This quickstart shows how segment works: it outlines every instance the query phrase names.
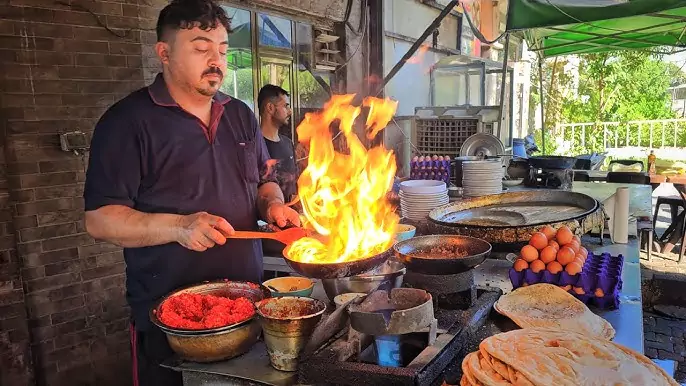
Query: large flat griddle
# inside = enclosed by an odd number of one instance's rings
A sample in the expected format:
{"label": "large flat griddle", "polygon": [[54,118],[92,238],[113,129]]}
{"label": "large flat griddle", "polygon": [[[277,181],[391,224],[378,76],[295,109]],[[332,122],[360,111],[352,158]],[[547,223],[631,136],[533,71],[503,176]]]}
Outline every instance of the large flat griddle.
{"label": "large flat griddle", "polygon": [[599,228],[603,223],[602,205],[593,198],[584,194],[560,190],[537,190],[532,191],[515,192],[484,196],[462,200],[434,209],[429,213],[430,229],[435,232],[445,234],[457,234],[481,238],[493,244],[495,250],[503,250],[502,246],[527,243],[531,235],[547,224],[556,228],[564,224],[580,235]]}

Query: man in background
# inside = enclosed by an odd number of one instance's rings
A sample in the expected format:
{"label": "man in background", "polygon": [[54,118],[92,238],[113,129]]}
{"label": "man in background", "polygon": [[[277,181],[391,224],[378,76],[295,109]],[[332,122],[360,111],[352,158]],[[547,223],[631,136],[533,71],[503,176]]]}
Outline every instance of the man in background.
{"label": "man in background", "polygon": [[258,105],[260,116],[260,127],[269,153],[272,159],[279,161],[275,165],[274,173],[287,201],[294,199],[297,194],[297,180],[299,173],[296,163],[296,154],[295,147],[291,139],[280,133],[280,129],[289,124],[292,113],[289,101],[289,92],[278,86],[267,84],[258,93]]}

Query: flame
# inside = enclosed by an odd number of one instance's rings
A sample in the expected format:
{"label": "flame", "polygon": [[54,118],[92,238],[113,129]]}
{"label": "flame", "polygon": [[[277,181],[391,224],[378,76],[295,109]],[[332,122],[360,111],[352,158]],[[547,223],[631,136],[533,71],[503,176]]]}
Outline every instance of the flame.
{"label": "flame", "polygon": [[[302,203],[304,216],[303,226],[323,237],[305,237],[288,246],[284,252],[291,260],[307,263],[334,263],[358,260],[384,252],[392,245],[395,229],[399,221],[392,204],[386,200],[386,195],[392,185],[396,170],[395,156],[392,151],[379,146],[367,150],[353,131],[354,120],[361,114],[361,108],[351,105],[354,95],[334,95],[321,112],[308,114],[297,129],[299,141],[309,143],[309,154],[308,165],[298,180],[298,195]],[[398,106],[396,101],[369,97],[362,102],[369,110],[366,122],[367,136],[371,138],[388,124]],[[334,149],[330,125],[339,121],[339,128],[347,143],[347,150],[345,154]]]}
{"label": "flame", "polygon": [[429,49],[429,45],[425,44],[422,44],[415,55],[406,60],[406,63],[413,64],[421,64],[426,53]]}

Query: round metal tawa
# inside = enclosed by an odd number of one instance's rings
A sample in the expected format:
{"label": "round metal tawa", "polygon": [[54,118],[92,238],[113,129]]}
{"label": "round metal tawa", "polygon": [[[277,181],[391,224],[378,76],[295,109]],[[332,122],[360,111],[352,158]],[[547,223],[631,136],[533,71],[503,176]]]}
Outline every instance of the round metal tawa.
{"label": "round metal tawa", "polygon": [[477,133],[467,138],[460,149],[460,156],[475,156],[484,158],[488,156],[497,156],[505,153],[505,149],[503,143],[496,136],[485,133]]}

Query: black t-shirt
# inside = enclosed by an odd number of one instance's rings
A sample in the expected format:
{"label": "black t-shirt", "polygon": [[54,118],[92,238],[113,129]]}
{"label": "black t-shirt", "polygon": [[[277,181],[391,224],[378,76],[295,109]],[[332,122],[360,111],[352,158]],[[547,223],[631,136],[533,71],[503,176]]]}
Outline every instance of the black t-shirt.
{"label": "black t-shirt", "polygon": [[[203,211],[223,217],[237,230],[257,230],[258,214],[256,204],[262,166],[270,159],[260,129],[253,113],[245,103],[221,93],[216,93],[212,107],[212,124],[207,128],[195,117],[178,106],[169,93],[160,74],[151,86],[134,92],[108,109],[96,126],[92,140],[84,194],[86,212],[108,205],[124,205],[145,213],[168,213],[185,215]],[[203,252],[195,252],[175,243],[137,248],[125,248],[127,298],[132,310],[137,329],[146,331],[151,325],[148,313],[154,302],[175,289],[209,280],[223,279],[261,282],[263,273],[262,250],[260,241],[229,239],[225,245],[218,245]]]}
{"label": "black t-shirt", "polygon": [[297,187],[298,171],[296,166],[295,151],[292,141],[287,137],[280,134],[280,141],[277,142],[264,138],[270,157],[279,161],[275,167],[276,178],[283,192],[286,201],[290,201],[297,192]]}

